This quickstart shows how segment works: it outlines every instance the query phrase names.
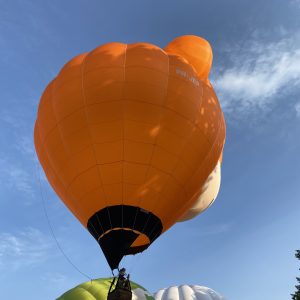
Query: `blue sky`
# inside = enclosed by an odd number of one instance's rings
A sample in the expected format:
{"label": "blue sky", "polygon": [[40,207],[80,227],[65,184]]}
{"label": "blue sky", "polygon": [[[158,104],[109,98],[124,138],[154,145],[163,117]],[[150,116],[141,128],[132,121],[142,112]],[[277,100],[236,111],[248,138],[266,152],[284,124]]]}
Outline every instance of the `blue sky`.
{"label": "blue sky", "polygon": [[[225,1],[179,0],[76,1],[0,0],[0,252],[0,292],[3,299],[53,300],[65,291],[87,279],[75,270],[62,255],[49,231],[38,181],[37,168],[32,135],[40,95],[47,84],[70,58],[106,42],[117,41],[128,43],[146,41],[163,47],[176,36],[190,34],[202,36],[211,42],[215,54],[211,78],[225,113],[227,124],[227,134],[222,173],[222,185],[217,201],[204,213],[192,221],[176,225],[157,240],[145,253],[125,260],[124,264],[132,273],[132,278],[153,292],[166,286],[188,283],[208,286],[225,295],[228,300],[288,299],[293,291],[299,266],[293,251],[300,248],[300,158],[300,0],[229,0]],[[78,268],[92,278],[104,277],[110,275],[108,266],[97,244],[89,234],[64,207],[41,174],[45,206],[56,237],[64,251]]]}

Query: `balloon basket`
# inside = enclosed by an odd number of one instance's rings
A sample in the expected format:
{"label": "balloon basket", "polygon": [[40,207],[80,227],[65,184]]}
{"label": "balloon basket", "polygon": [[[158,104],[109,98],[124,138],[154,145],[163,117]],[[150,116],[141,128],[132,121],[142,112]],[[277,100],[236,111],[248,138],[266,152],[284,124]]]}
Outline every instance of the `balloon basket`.
{"label": "balloon basket", "polygon": [[117,289],[109,293],[108,294],[107,300],[131,300],[132,298],[132,292],[130,290],[122,289]]}

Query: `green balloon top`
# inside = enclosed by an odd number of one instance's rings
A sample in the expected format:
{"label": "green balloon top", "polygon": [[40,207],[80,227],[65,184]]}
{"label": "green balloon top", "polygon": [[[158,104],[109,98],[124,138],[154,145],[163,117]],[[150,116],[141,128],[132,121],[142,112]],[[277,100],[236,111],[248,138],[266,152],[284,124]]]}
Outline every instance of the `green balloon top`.
{"label": "green balloon top", "polygon": [[[96,300],[94,299],[101,300],[106,300],[109,288],[113,278],[102,278],[86,282],[79,285],[68,291],[55,300]],[[132,300],[154,300],[154,298],[146,289],[139,285],[131,281],[132,295]]]}

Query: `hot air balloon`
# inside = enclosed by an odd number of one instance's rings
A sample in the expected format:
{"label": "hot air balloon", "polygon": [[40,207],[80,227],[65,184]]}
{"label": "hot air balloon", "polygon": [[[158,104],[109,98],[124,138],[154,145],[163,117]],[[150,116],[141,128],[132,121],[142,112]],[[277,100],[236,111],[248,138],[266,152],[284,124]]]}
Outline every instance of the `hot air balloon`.
{"label": "hot air balloon", "polygon": [[[83,283],[77,286],[66,292],[55,300],[95,300],[93,299],[102,300],[106,300],[108,292],[112,279],[113,278],[102,278]],[[137,284],[138,283],[131,282],[132,288],[132,300],[154,300],[151,294],[143,287]]]}
{"label": "hot air balloon", "polygon": [[[182,36],[174,40],[164,49],[148,43],[123,44],[119,43],[109,43],[74,58],[66,64],[45,90],[40,100],[34,132],[34,138],[37,155],[49,182],[59,197],[100,245],[111,269],[117,268],[123,256],[142,252],[164,232],[179,220],[190,218],[188,212],[197,202],[205,191],[205,185],[209,177],[218,166],[225,142],[225,120],[216,95],[208,77],[212,61],[212,51],[208,42],[200,37],[192,36]],[[211,203],[205,199],[197,209],[197,215]]]}
{"label": "hot air balloon", "polygon": [[213,290],[209,288],[203,286],[195,285],[183,285],[179,286],[173,286],[168,288],[162,289],[155,293],[154,296],[155,300],[192,300],[190,299],[199,300],[225,300],[225,298]]}

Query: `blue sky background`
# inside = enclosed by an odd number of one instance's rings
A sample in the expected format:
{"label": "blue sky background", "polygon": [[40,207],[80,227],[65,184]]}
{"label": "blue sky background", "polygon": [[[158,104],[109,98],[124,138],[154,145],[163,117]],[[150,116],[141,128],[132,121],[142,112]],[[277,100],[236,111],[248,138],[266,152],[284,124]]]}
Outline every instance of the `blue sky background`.
{"label": "blue sky background", "polygon": [[[229,300],[290,299],[298,274],[299,263],[294,257],[294,250],[300,248],[300,61],[300,0],[212,0],[208,1],[198,0],[130,0],[124,1],[34,0],[0,0],[0,272],[0,299],[53,300],[71,287],[87,280],[71,266],[58,249],[52,236],[44,213],[37,173],[37,165],[33,144],[33,130],[39,98],[46,85],[69,59],[82,52],[89,51],[101,44],[113,41],[129,43],[140,41],[150,42],[163,47],[177,36],[185,34],[199,35],[211,41],[214,52],[214,60],[211,78],[225,113],[227,124],[227,138],[223,162],[221,191],[213,206],[195,220],[176,225],[157,240],[145,253],[125,260],[124,264],[132,274],[132,278],[153,292],[166,286],[186,283],[209,286],[224,295]],[[64,207],[41,174],[46,209],[56,237],[64,251],[77,267],[91,278],[106,277],[111,273],[98,245],[89,234]]]}

